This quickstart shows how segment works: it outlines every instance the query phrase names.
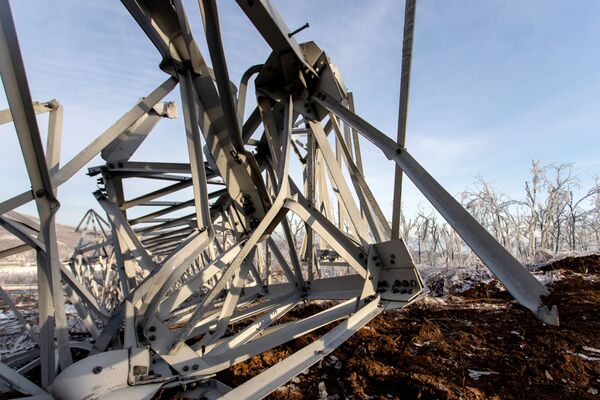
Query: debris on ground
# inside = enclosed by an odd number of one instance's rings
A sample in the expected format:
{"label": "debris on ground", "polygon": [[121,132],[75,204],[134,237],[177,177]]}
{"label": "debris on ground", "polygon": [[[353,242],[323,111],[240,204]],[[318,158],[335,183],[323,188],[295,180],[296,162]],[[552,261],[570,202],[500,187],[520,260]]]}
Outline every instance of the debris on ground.
{"label": "debris on ground", "polygon": [[[465,290],[447,294],[443,300],[428,297],[403,309],[382,314],[331,354],[292,383],[294,390],[278,390],[270,395],[269,399],[321,399],[325,391],[330,399],[596,399],[600,389],[600,255],[576,258],[566,258],[540,268],[540,273],[560,273],[560,279],[553,280],[548,286],[551,292],[547,302],[558,306],[561,326],[556,327],[543,324],[527,310],[515,302],[505,290],[492,279],[475,283]],[[264,353],[219,374],[217,378],[227,384],[238,385],[317,338],[323,332],[315,332]]]}
{"label": "debris on ground", "polygon": [[[405,308],[381,314],[332,353],[272,393],[268,399],[465,399],[598,399],[600,387],[600,255],[591,255],[583,257],[568,257],[537,267],[534,274],[552,291],[546,302],[558,306],[561,326],[557,327],[545,325],[515,301],[499,283],[481,270],[467,276],[467,271],[461,271],[466,283],[452,277],[450,285],[435,283],[439,274],[428,274],[429,294]],[[237,386],[307,345],[325,332],[321,329],[263,353],[218,374],[216,378],[226,384]],[[17,349],[21,350],[34,345],[28,335],[22,332],[16,318],[6,307],[2,307],[0,317],[1,342],[0,355],[3,359]],[[28,323],[35,325],[35,300],[26,292],[13,297]],[[283,316],[281,323],[320,311],[328,305],[310,303]],[[78,329],[76,320],[70,320],[71,329]]]}

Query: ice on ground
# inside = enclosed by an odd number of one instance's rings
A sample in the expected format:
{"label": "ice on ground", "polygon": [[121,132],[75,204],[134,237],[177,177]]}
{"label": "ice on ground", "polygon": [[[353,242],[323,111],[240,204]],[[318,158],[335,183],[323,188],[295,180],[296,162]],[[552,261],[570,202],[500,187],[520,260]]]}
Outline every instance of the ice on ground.
{"label": "ice on ground", "polygon": [[600,349],[598,349],[586,346],[583,346],[583,350],[594,353],[600,354]]}
{"label": "ice on ground", "polygon": [[512,334],[522,339],[524,339],[524,336],[519,332],[514,330],[510,332]]}
{"label": "ice on ground", "polygon": [[68,303],[66,303],[65,306],[65,312],[69,314],[79,315],[78,314],[77,309],[72,304]]}
{"label": "ice on ground", "polygon": [[482,376],[485,376],[494,374],[498,374],[498,372],[492,371],[480,371],[468,369],[469,373],[469,375],[472,379],[477,380]]}
{"label": "ice on ground", "polygon": [[487,268],[480,266],[453,267],[439,266],[419,265],[417,267],[424,281],[426,294],[433,297],[443,297],[449,294],[456,293],[462,293],[474,287],[479,283],[490,283],[495,278]]}
{"label": "ice on ground", "polygon": [[587,361],[596,362],[600,362],[600,357],[591,357],[587,355],[580,353],[568,352],[569,354],[577,356]]}
{"label": "ice on ground", "polygon": [[[417,266],[418,271],[420,272],[425,284],[425,294],[431,297],[440,298],[444,298],[449,294],[459,294],[474,288],[479,284],[489,284],[497,281],[495,277],[489,269],[482,265],[476,265],[455,267],[447,266],[434,266],[421,264]],[[545,286],[552,284],[562,279],[566,276],[563,270],[555,270],[546,272],[538,270],[544,266],[561,259],[574,256],[574,254],[566,253],[547,262],[526,266],[538,281]],[[585,276],[586,279],[596,279],[592,277]],[[501,284],[498,285],[502,288]]]}
{"label": "ice on ground", "polygon": [[323,400],[327,400],[328,396],[328,394],[326,390],[325,382],[321,381],[318,385],[319,395],[319,399]]}
{"label": "ice on ground", "polygon": [[562,271],[553,271],[545,272],[534,271],[533,276],[541,283],[545,286],[547,286],[559,280],[563,279],[565,275]]}

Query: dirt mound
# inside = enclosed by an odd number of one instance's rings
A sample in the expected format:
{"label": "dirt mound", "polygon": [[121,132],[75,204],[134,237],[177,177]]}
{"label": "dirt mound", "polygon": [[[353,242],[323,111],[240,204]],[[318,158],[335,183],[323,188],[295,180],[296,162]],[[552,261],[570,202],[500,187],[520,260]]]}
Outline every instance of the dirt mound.
{"label": "dirt mound", "polygon": [[470,288],[462,292],[457,292],[453,293],[453,296],[472,299],[487,299],[492,298],[509,300],[513,299],[504,286],[498,281],[494,279],[488,282],[479,282],[475,284]]}
{"label": "dirt mound", "polygon": [[[561,320],[561,327],[546,326],[495,286],[482,285],[444,302],[422,301],[401,310],[380,315],[325,359],[270,395],[271,399],[503,399],[594,399],[600,392],[600,323],[598,317],[600,301],[600,277],[578,274],[570,275],[552,284],[548,302],[558,306]],[[319,332],[267,352],[220,374],[217,378],[230,385],[238,385],[315,339]],[[573,266],[563,259],[555,268],[581,271],[587,260],[578,258]],[[589,259],[592,268],[597,264],[597,256]]]}
{"label": "dirt mound", "polygon": [[560,270],[585,274],[591,274],[600,275],[600,254],[596,254],[592,255],[575,257],[570,256],[550,263],[539,268],[539,271],[547,272]]}

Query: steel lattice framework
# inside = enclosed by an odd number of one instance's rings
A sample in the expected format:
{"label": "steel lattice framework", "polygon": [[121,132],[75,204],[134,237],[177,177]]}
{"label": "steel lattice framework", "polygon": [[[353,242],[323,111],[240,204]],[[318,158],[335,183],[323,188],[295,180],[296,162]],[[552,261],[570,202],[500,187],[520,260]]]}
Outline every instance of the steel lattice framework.
{"label": "steel lattice framework", "polygon": [[[0,0],[0,70],[10,109],[0,113],[0,123],[14,123],[32,188],[0,204],[0,224],[23,242],[23,246],[3,251],[1,257],[31,248],[37,251],[39,296],[39,332],[23,322],[40,350],[0,363],[0,376],[12,387],[37,399],[149,399],[161,388],[172,388],[195,398],[260,399],[328,354],[382,311],[405,306],[422,294],[423,282],[399,233],[402,174],[407,176],[518,301],[546,323],[558,324],[557,310],[543,304],[548,291],[463,208],[404,148],[415,9],[415,0],[406,1],[398,138],[394,141],[354,112],[352,94],[347,92],[336,66],[314,42],[298,43],[268,0],[236,0],[239,6],[273,51],[267,60],[246,70],[237,88],[230,80],[221,39],[216,0],[199,0],[212,69],[208,66],[194,39],[181,1],[121,0],[162,56],[160,67],[169,77],[68,162],[60,164],[62,106],[56,101],[35,104],[31,98],[8,0]],[[54,220],[59,207],[57,189],[100,153],[106,163],[87,171],[99,180],[100,189],[94,193],[107,219],[90,210],[81,222],[94,233],[78,245],[69,264],[59,262]],[[180,163],[134,162],[129,160],[162,118],[177,118],[176,105],[161,100],[178,86],[189,159]],[[235,389],[214,380],[215,373],[324,326],[330,329],[320,338]],[[359,137],[373,143],[396,169],[392,225],[386,219],[364,177]],[[93,340],[75,341],[68,337],[65,299],[72,303]],[[305,301],[330,300],[324,310],[290,322],[280,322],[281,317]],[[129,200],[124,189],[142,180],[162,180],[166,186]],[[37,205],[39,223],[11,210],[32,201]],[[35,114],[50,113],[46,147],[42,142]],[[249,116],[244,115],[249,80],[254,78],[256,106]],[[302,183],[292,180],[290,161],[294,156],[300,160]],[[22,374],[40,365],[41,387],[31,382]],[[186,201],[165,200],[189,187],[194,196]],[[300,220],[302,242],[299,251],[290,222]],[[323,271],[341,266],[352,272],[330,277]],[[73,364],[71,349],[84,351],[87,356]],[[275,240],[274,232],[280,232],[285,240]]]}

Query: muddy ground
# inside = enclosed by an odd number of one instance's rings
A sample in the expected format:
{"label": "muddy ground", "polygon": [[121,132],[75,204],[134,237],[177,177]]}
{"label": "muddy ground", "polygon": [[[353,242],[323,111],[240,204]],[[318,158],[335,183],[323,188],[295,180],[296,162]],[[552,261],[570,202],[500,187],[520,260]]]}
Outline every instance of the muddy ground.
{"label": "muddy ground", "polygon": [[[557,327],[545,325],[536,319],[533,314],[519,305],[494,282],[482,283],[463,293],[448,296],[441,300],[426,298],[403,309],[382,314],[322,361],[270,395],[270,399],[552,399],[600,399],[600,255],[576,258],[569,258],[541,267],[546,272],[558,273],[561,277],[549,286],[552,292],[547,301],[558,306],[561,326]],[[237,386],[318,337],[321,331],[267,352],[218,375],[217,379],[230,385]],[[301,310],[289,317],[301,316]]]}

